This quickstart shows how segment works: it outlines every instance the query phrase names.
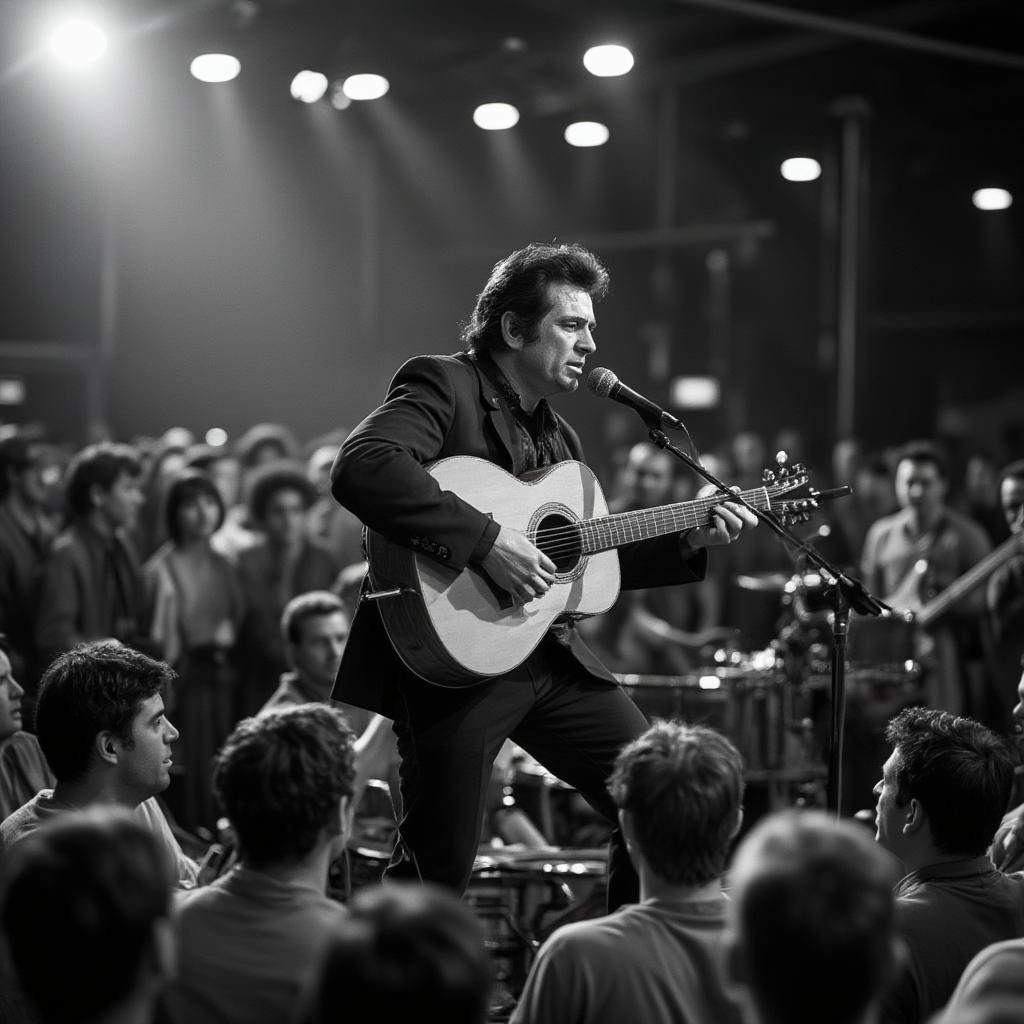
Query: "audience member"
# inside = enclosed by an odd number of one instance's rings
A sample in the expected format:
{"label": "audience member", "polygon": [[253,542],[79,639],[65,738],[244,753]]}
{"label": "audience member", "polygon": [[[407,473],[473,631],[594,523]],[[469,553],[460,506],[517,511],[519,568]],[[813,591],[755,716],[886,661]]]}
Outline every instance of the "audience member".
{"label": "audience member", "polygon": [[22,708],[24,691],[14,675],[8,647],[4,637],[0,633],[0,822],[29,800],[42,789],[53,786],[53,777],[35,735],[24,730]]}
{"label": "audience member", "polygon": [[861,826],[851,821],[839,821],[819,811],[784,810],[762,819],[740,843],[729,876],[729,970],[739,989],[747,994],[753,1009],[752,1024],[875,1024],[881,1001],[896,968],[898,949],[894,928],[893,865]]}
{"label": "audience member", "polygon": [[163,658],[177,671],[173,710],[185,736],[179,747],[183,784],[174,809],[179,823],[189,830],[214,830],[218,816],[210,785],[210,762],[235,723],[235,698],[238,681],[235,646],[244,614],[243,596],[234,565],[212,547],[212,538],[224,519],[224,506],[219,492],[206,473],[186,469],[172,480],[165,491],[164,532],[169,539],[144,566],[154,609],[151,636],[161,645]]}
{"label": "audience member", "polygon": [[44,789],[0,823],[0,849],[6,849],[46,822],[70,811],[100,805],[119,805],[135,812],[136,817],[147,825],[167,851],[180,885],[187,887],[195,883],[197,866],[183,853],[156,798],[170,782],[171,746],[179,734],[164,713],[164,694],[174,675],[170,667],[116,641],[95,641],[82,644],[57,657],[44,674],[39,693],[37,727],[39,743],[57,783],[53,789]]}
{"label": "audience member", "polygon": [[147,633],[150,618],[138,560],[127,535],[135,526],[142,498],[138,482],[141,468],[133,448],[104,442],[85,448],[74,457],[65,475],[66,500],[70,523],[56,539],[43,570],[35,637],[44,664],[83,641],[113,637],[143,651],[155,651]]}
{"label": "audience member", "polygon": [[165,435],[152,443],[148,451],[143,453],[136,445],[137,452],[144,455],[140,488],[143,498],[136,527],[133,533],[136,549],[142,559],[148,559],[168,538],[164,513],[168,488],[175,476],[185,468],[186,458],[186,448],[179,437]]}
{"label": "audience member", "polygon": [[562,925],[546,940],[533,964],[511,1021],[517,1024],[621,1022],[715,1024],[741,1020],[740,1007],[727,991],[723,950],[726,904],[720,885],[731,843],[742,823],[743,769],[740,753],[726,737],[705,726],[659,721],[621,751],[609,783],[630,856],[640,877],[640,902],[604,917]]}
{"label": "audience member", "polygon": [[3,859],[0,886],[0,922],[17,985],[37,1012],[38,1024],[149,1024],[157,992],[173,968],[169,930],[172,873],[163,849],[152,833],[121,808],[100,807],[70,813],[24,839]]}
{"label": "audience member", "polygon": [[901,861],[905,874],[895,888],[897,928],[906,945],[906,957],[884,1002],[882,1018],[886,1024],[908,1024],[926,1021],[947,1002],[968,962],[984,947],[998,941],[1024,936],[1024,875],[999,873],[986,854],[1009,800],[1013,774],[1013,760],[1007,742],[977,722],[936,710],[910,707],[895,717],[886,728],[886,739],[893,749],[874,792],[879,796],[876,810],[877,842]]}
{"label": "audience member", "polygon": [[164,992],[163,1005],[171,1024],[273,1024],[292,1019],[299,997],[346,909],[326,893],[329,864],[344,848],[351,824],[354,769],[353,735],[341,712],[321,703],[276,708],[240,722],[215,758],[214,789],[229,820],[241,858],[229,873],[183,897],[175,921],[179,970]]}
{"label": "audience member", "polygon": [[1024,1003],[1024,939],[1015,939],[993,944],[980,951],[967,966],[947,1006],[931,1020],[930,1024],[1019,1024]]}
{"label": "audience member", "polygon": [[212,545],[216,551],[233,561],[237,559],[238,553],[256,542],[257,536],[248,526],[248,507],[241,499],[241,463],[228,445],[214,446],[198,443],[186,451],[186,468],[202,471],[212,480],[221,497],[225,512],[224,520],[212,539]]}
{"label": "audience member", "polygon": [[1021,660],[1016,703],[1010,715],[1014,723],[1013,733],[1018,753],[1011,798],[1011,808],[1004,816],[994,838],[989,853],[994,864],[1005,874],[1024,870],[1024,659]]}
{"label": "audience member", "polygon": [[307,527],[310,537],[330,550],[338,564],[343,567],[362,561],[362,524],[351,512],[335,500],[330,490],[330,475],[334,459],[341,444],[347,435],[347,431],[335,440],[328,441],[316,447],[309,456],[306,466],[307,475],[315,489],[316,497],[308,512]]}
{"label": "audience member", "polygon": [[288,669],[280,631],[280,621],[285,606],[292,597],[308,591],[329,589],[341,569],[329,550],[306,536],[305,517],[315,494],[301,465],[290,462],[269,462],[259,467],[251,476],[249,498],[249,522],[261,535],[257,543],[239,553],[237,563],[246,609],[240,639],[241,679],[237,717],[257,712],[277,687],[280,675]]}
{"label": "audience member", "polygon": [[352,900],[349,917],[341,923],[326,949],[302,1019],[303,1024],[405,1024],[415,1020],[441,1021],[445,1024],[483,1024],[488,1018],[488,1002],[492,981],[492,965],[481,924],[471,909],[449,890],[434,885],[399,882],[364,890]]}

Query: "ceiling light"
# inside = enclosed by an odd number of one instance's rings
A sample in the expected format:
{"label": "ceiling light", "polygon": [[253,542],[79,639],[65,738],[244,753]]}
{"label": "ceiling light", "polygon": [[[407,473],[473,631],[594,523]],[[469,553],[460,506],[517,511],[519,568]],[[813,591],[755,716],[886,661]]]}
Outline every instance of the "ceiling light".
{"label": "ceiling light", "polygon": [[105,33],[94,23],[79,19],[66,22],[58,26],[51,35],[49,42],[51,53],[63,64],[74,67],[83,67],[96,62],[107,49],[107,39]]}
{"label": "ceiling light", "polygon": [[240,73],[240,61],[233,56],[226,54],[209,53],[198,56],[191,62],[190,71],[194,78],[207,83],[217,83],[230,81]]}
{"label": "ceiling light", "polygon": [[342,87],[345,94],[352,100],[374,100],[382,97],[389,91],[389,81],[381,75],[369,73],[362,73],[349,76],[344,81]]}
{"label": "ceiling light", "polygon": [[601,77],[612,77],[624,75],[632,69],[634,64],[634,59],[630,50],[624,46],[613,44],[605,44],[592,47],[585,52],[583,59],[584,67],[593,75]]}
{"label": "ceiling light", "polygon": [[519,111],[515,106],[502,102],[492,102],[479,105],[473,112],[473,121],[479,128],[487,130],[503,130],[513,127],[519,120]]}
{"label": "ceiling light", "polygon": [[296,74],[291,83],[290,91],[293,98],[301,102],[310,104],[316,102],[322,98],[326,92],[329,84],[326,76],[318,71],[304,70]]}
{"label": "ceiling light", "polygon": [[572,146],[581,147],[593,147],[605,144],[608,140],[610,134],[608,128],[600,122],[588,121],[573,122],[566,127],[564,134],[565,141]]}
{"label": "ceiling light", "polygon": [[1001,210],[1009,208],[1013,201],[1011,193],[1006,189],[995,187],[986,187],[975,191],[972,196],[972,202],[977,209],[987,211]]}
{"label": "ceiling light", "polygon": [[783,161],[780,167],[780,173],[784,179],[794,182],[803,182],[815,180],[821,176],[821,165],[816,159],[808,157],[792,157]]}

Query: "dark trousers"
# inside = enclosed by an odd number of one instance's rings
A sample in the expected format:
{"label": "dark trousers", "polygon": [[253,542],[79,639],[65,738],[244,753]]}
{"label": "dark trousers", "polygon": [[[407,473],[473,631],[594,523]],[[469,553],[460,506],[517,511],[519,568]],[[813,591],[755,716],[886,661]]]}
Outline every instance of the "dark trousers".
{"label": "dark trousers", "polygon": [[546,637],[525,663],[507,676],[459,689],[446,689],[417,681],[401,682],[404,711],[394,719],[401,764],[402,815],[398,842],[386,874],[387,878],[417,878],[445,885],[461,895],[468,887],[481,838],[493,762],[508,737],[579,794],[613,826],[609,849],[608,909],[638,900],[638,881],[618,828],[616,809],[605,787],[616,757],[624,745],[642,733],[650,723],[620,686],[594,678],[554,638]]}

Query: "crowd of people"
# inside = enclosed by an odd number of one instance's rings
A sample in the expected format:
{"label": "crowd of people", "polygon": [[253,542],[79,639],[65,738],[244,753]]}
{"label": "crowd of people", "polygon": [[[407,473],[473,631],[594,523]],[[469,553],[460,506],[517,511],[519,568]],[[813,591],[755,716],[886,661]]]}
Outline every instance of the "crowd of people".
{"label": "crowd of people", "polygon": [[[974,467],[960,479],[943,444],[918,440],[875,456],[844,440],[816,487],[850,484],[853,494],[821,509],[799,534],[899,615],[851,623],[851,655],[863,664],[903,665],[922,685],[876,727],[874,838],[863,822],[799,807],[744,820],[749,764],[736,738],[703,722],[651,715],[620,683],[622,673],[670,677],[698,671],[711,648],[780,646],[781,618],[802,618],[788,600],[815,600],[808,564],[730,494],[720,494],[648,441],[613,452],[607,485],[609,512],[628,515],[713,494],[706,519],[622,540],[609,586],[623,590],[606,614],[586,616],[560,605],[515,664],[463,683],[435,619],[410,604],[412,570],[471,580],[479,612],[518,630],[590,568],[462,495],[477,480],[549,480],[565,461],[584,462],[579,436],[547,400],[579,389],[609,278],[599,260],[581,246],[533,244],[498,262],[479,296],[456,356],[418,356],[399,368],[383,402],[353,429],[299,443],[285,426],[260,423],[231,445],[211,446],[178,427],[157,438],[98,442],[67,452],[39,431],[3,428],[0,445],[0,1009],[14,1024],[405,1021],[414,1010],[458,1024],[480,1024],[500,1011],[516,1021],[812,1022],[949,1024],[1002,1020],[1016,1000],[1024,931],[1024,801],[1017,789],[1019,757],[1009,735],[1024,716],[1021,615],[1024,610],[1024,461]],[[577,794],[609,841],[603,908],[532,937],[529,972],[511,1004],[496,1000],[490,938],[466,897],[481,844],[552,839],[521,819],[494,773],[514,748]],[[757,487],[775,452],[749,430],[701,460],[730,486]],[[390,822],[377,874],[358,879],[351,864],[368,798],[383,790]],[[784,631],[790,657],[812,646],[819,613]],[[398,548],[369,572],[363,530]],[[433,464],[447,460],[470,471],[442,487]],[[801,461],[801,437],[789,432],[774,443]],[[583,507],[595,501],[581,469]]]}

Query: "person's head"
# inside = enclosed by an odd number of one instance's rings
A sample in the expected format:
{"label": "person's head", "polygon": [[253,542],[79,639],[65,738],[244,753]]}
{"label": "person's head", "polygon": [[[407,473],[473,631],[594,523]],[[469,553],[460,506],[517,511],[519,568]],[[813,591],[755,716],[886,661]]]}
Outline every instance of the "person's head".
{"label": "person's head", "polygon": [[402,1024],[415,1019],[430,1019],[452,1024],[483,1024],[487,1019],[493,967],[481,924],[475,913],[451,891],[430,884],[392,883],[360,890],[349,904],[350,915],[342,922],[328,946],[311,992],[304,1024],[334,1024],[339,1020],[373,1021],[379,1024]]}
{"label": "person's head", "polygon": [[14,676],[10,655],[10,649],[5,637],[0,633],[0,742],[22,729],[22,720],[21,703],[24,691]]}
{"label": "person's head", "polygon": [[288,602],[282,614],[281,629],[288,661],[300,676],[320,687],[331,688],[336,678],[349,632],[349,618],[341,598],[328,591],[311,591],[299,595]]}
{"label": "person's head", "polygon": [[898,452],[894,476],[894,486],[897,500],[901,508],[913,510],[923,517],[934,517],[943,508],[948,490],[948,466],[944,455],[937,445],[924,441],[915,441],[906,445]]}
{"label": "person's head", "polygon": [[331,471],[339,446],[334,444],[318,446],[309,456],[306,465],[307,476],[319,496],[330,495],[331,477]]}
{"label": "person's head", "polygon": [[750,991],[761,1024],[853,1024],[864,1019],[868,1008],[882,997],[894,973],[896,950],[893,886],[895,879],[891,860],[871,842],[870,834],[857,822],[836,820],[822,812],[789,810],[764,817],[739,844],[729,876],[731,899],[728,910],[729,970],[737,982]]}
{"label": "person's head", "polygon": [[76,454],[66,472],[66,499],[69,510],[76,517],[89,519],[108,530],[129,529],[135,526],[143,498],[140,486],[141,464],[134,449],[128,446],[109,442],[101,442],[87,447]]}
{"label": "person's head", "polygon": [[645,733],[625,747],[619,755],[608,784],[629,848],[638,852],[656,877],[669,884],[695,887],[707,884],[722,876],[732,841],[742,824],[743,768],[741,753],[724,735],[708,727],[672,721],[656,721]]}
{"label": "person's head", "polygon": [[185,467],[205,472],[214,483],[220,495],[225,509],[233,508],[239,500],[241,481],[241,466],[238,458],[229,447],[197,444],[186,450]]}
{"label": "person's head", "polygon": [[1012,534],[1016,535],[1024,532],[1024,460],[1019,460],[1009,464],[1002,469],[999,480],[999,498],[1001,508]]}
{"label": "person's head", "polygon": [[209,476],[202,471],[185,469],[170,481],[164,500],[164,522],[167,536],[177,544],[206,539],[212,536],[223,522],[225,511],[222,496]]}
{"label": "person's head", "polygon": [[675,477],[675,456],[647,441],[635,444],[630,450],[624,470],[626,499],[632,508],[645,509],[672,502]]}
{"label": "person's head", "polygon": [[56,454],[51,447],[39,440],[14,434],[0,440],[0,501],[10,497],[31,509],[44,509],[52,506],[54,493],[58,489],[61,478],[61,470]]}
{"label": "person's head", "polygon": [[585,248],[575,244],[533,243],[505,257],[495,265],[485,286],[478,296],[472,316],[461,335],[468,352],[492,353],[508,349],[510,338],[518,345],[537,343],[545,333],[545,323],[558,305],[560,314],[585,320],[588,328],[593,315],[593,303],[606,295],[609,282],[608,272],[599,260]]}
{"label": "person's head", "polygon": [[236,451],[244,470],[250,470],[262,465],[284,459],[294,459],[299,457],[299,446],[293,433],[285,426],[275,423],[260,423],[251,427],[243,433],[236,443]]}
{"label": "person's head", "polygon": [[301,862],[322,848],[340,851],[350,829],[355,776],[353,734],[341,710],[320,702],[269,709],[239,723],[214,758],[213,790],[234,831],[243,861],[251,867]]}
{"label": "person's head", "polygon": [[248,508],[250,523],[266,535],[269,542],[277,546],[292,546],[300,542],[306,531],[306,515],[315,498],[315,491],[300,464],[289,461],[279,461],[262,465],[253,471],[248,482]]}
{"label": "person's head", "polygon": [[927,857],[976,857],[982,855],[989,846],[1009,802],[1015,762],[1007,740],[972,719],[933,709],[914,707],[902,711],[889,722],[884,736],[893,749],[882,770],[882,779],[875,785],[877,842],[906,863],[927,862]]}
{"label": "person's head", "polygon": [[127,804],[139,803],[165,790],[170,782],[171,745],[179,735],[164,713],[164,693],[175,677],[172,668],[112,639],[82,643],[56,658],[43,674],[36,706],[36,729],[40,746],[59,784],[77,784],[95,773],[106,773],[112,787]]}
{"label": "person's head", "polygon": [[129,1005],[150,1003],[173,961],[173,943],[168,922],[173,874],[164,850],[152,832],[123,808],[100,807],[67,813],[22,838],[6,853],[0,872],[0,922],[18,985],[38,1012],[40,1024],[68,1024],[100,1021]]}

